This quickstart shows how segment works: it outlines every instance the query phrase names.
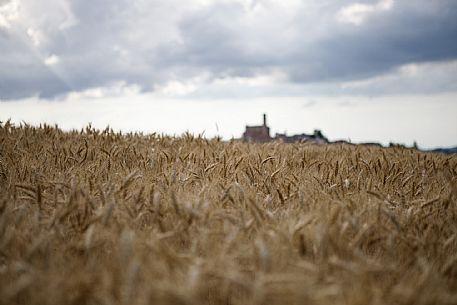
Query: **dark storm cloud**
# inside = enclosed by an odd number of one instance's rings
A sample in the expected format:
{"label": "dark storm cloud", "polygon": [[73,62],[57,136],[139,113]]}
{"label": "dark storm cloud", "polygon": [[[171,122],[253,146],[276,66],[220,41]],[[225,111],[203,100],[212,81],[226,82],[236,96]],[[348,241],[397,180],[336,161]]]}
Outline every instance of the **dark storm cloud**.
{"label": "dark storm cloud", "polygon": [[[223,72],[236,74],[254,74],[259,69],[279,66],[288,71],[293,81],[306,83],[310,82],[341,81],[359,79],[380,74],[404,64],[457,59],[457,1],[416,1],[412,2],[400,1],[388,12],[374,16],[365,23],[358,26],[351,24],[340,24],[335,20],[330,18],[339,6],[324,6],[331,12],[321,12],[321,18],[327,20],[325,24],[318,23],[315,27],[321,26],[327,31],[310,41],[299,37],[287,43],[281,43],[280,39],[274,43],[268,38],[263,41],[271,50],[261,55],[247,51],[239,34],[246,30],[237,24],[236,14],[231,16],[235,5],[214,8],[199,16],[193,16],[181,24],[181,29],[186,42],[182,49],[178,51],[174,60],[178,62],[184,58],[193,63],[218,73]],[[295,18],[294,27],[306,37],[310,30],[299,15]],[[281,37],[284,33],[279,31],[267,33],[273,37]]]}
{"label": "dark storm cloud", "polygon": [[[399,1],[388,14],[373,17],[369,22],[360,26],[346,25],[336,27],[331,36],[328,36],[302,48],[291,63],[291,75],[294,81],[300,82],[362,79],[384,73],[404,64],[451,60],[457,59],[457,1],[430,1],[434,4],[421,1]],[[310,62],[319,64],[309,67]],[[423,10],[428,6],[434,6],[428,8],[428,12]]]}
{"label": "dark storm cloud", "polygon": [[[291,83],[306,85],[310,83],[323,84],[361,80],[388,73],[406,64],[457,60],[457,1],[441,0],[394,1],[387,7],[388,1],[365,1],[366,17],[347,22],[337,19],[341,10],[350,6],[352,1],[323,0],[317,4],[310,1],[298,5],[292,0],[289,7],[276,0],[254,1],[216,1],[202,5],[201,1],[157,0],[153,1],[101,0],[53,0],[45,4],[30,0],[23,0],[17,17],[12,11],[0,12],[0,99],[15,99],[29,96],[54,97],[73,91],[82,91],[89,88],[106,86],[117,81],[139,85],[142,90],[150,91],[171,81],[185,81],[205,74],[205,80],[233,77],[248,77],[268,73],[273,69],[282,71]],[[449,90],[449,81],[443,80],[433,90]],[[4,8],[15,1],[0,0],[0,7]],[[422,90],[417,86],[410,86],[411,90]],[[386,2],[386,8],[380,7]]]}

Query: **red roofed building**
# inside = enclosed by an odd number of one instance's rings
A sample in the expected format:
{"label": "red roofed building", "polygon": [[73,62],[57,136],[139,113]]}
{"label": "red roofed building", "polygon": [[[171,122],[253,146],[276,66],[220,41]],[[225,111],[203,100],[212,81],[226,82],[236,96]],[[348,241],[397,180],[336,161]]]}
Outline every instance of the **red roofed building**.
{"label": "red roofed building", "polygon": [[246,130],[243,134],[243,140],[250,142],[261,142],[259,143],[268,142],[272,140],[270,136],[270,129],[267,125],[266,120],[266,114],[263,114],[263,125],[257,126],[246,126]]}
{"label": "red roofed building", "polygon": [[270,137],[270,129],[267,125],[266,118],[266,114],[263,114],[263,125],[257,126],[246,126],[246,130],[243,134],[243,140],[247,142],[265,143],[272,141],[279,141],[285,143],[308,142],[318,144],[322,144],[329,143],[328,139],[324,136],[320,130],[314,130],[314,134],[300,134],[289,136],[285,134],[276,133],[275,137]]}

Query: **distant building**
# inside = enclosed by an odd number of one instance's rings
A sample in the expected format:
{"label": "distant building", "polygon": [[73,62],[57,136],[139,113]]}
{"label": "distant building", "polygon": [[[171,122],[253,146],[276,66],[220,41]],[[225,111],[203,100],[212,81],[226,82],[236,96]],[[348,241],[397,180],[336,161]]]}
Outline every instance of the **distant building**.
{"label": "distant building", "polygon": [[321,131],[316,129],[313,134],[309,135],[310,134],[300,134],[296,135],[288,136],[284,133],[285,134],[276,133],[275,138],[277,140],[284,141],[282,142],[289,143],[302,142],[311,141],[320,144],[324,144],[328,143],[328,139],[324,136],[323,135]]}
{"label": "distant building", "polygon": [[263,114],[263,125],[257,126],[246,126],[246,130],[243,134],[243,140],[250,142],[258,142],[262,143],[271,141],[272,139],[270,136],[270,129],[267,125],[266,118],[266,114]]}
{"label": "distant building", "polygon": [[324,136],[320,130],[315,130],[313,134],[309,135],[304,133],[296,135],[288,136],[284,133],[285,134],[276,133],[275,137],[270,137],[270,129],[267,125],[266,118],[266,114],[263,114],[263,125],[257,126],[246,126],[246,130],[243,134],[243,140],[249,142],[254,142],[263,143],[272,141],[276,140],[287,143],[304,142],[310,141],[315,143],[322,144],[328,143],[328,139]]}

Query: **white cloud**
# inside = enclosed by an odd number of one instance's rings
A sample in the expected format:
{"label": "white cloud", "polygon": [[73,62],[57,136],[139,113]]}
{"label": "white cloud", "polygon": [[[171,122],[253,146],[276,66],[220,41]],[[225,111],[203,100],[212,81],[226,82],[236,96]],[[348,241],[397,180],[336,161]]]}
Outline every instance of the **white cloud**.
{"label": "white cloud", "polygon": [[0,3],[0,30],[2,27],[7,29],[11,27],[11,22],[17,19],[18,19],[19,13],[19,0],[13,0],[1,5]]}
{"label": "white cloud", "polygon": [[53,54],[44,59],[44,63],[48,66],[50,66],[58,64],[60,62],[60,58],[57,55]]}
{"label": "white cloud", "polygon": [[32,43],[35,47],[39,47],[41,43],[42,39],[43,41],[43,36],[41,32],[36,30],[32,28],[28,28],[26,33],[30,38],[32,42]]}
{"label": "white cloud", "polygon": [[21,5],[21,11],[19,16],[20,22],[24,25],[31,25],[36,28],[44,28],[49,32],[65,30],[77,25],[79,21],[72,11],[71,5],[71,1],[65,0],[46,0],[43,4],[43,1],[29,0],[22,0]]}
{"label": "white cloud", "polygon": [[75,101],[87,99],[97,99],[118,97],[122,97],[124,98],[139,95],[140,91],[140,86],[133,84],[128,84],[124,81],[115,82],[103,87],[94,87],[90,88],[80,91],[73,91],[61,97],[61,100],[66,100]]}
{"label": "white cloud", "polygon": [[387,11],[392,8],[394,4],[394,0],[380,0],[379,2],[373,5],[366,4],[356,3],[343,7],[337,14],[337,21],[344,23],[348,23],[356,25],[360,25],[365,22],[368,17],[373,14],[379,12]]}
{"label": "white cloud", "polygon": [[184,96],[193,92],[197,90],[198,88],[196,84],[192,82],[191,82],[170,81],[160,88],[159,91],[163,94],[167,96]]}

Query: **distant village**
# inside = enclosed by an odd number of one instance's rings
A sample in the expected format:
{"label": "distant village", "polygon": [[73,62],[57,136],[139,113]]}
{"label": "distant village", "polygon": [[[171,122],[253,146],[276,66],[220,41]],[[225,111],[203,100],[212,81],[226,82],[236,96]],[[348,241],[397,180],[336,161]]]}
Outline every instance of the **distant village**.
{"label": "distant village", "polygon": [[313,134],[305,134],[305,133],[294,135],[289,136],[284,133],[276,133],[274,137],[270,137],[270,129],[267,124],[267,119],[266,114],[263,114],[263,124],[256,126],[247,126],[243,135],[242,139],[247,142],[264,143],[274,141],[278,141],[286,143],[305,142],[310,142],[318,144],[325,144],[329,143],[328,139],[323,135],[321,131],[316,129]]}
{"label": "distant village", "polygon": [[[276,133],[274,137],[270,136],[270,128],[267,124],[267,119],[266,114],[263,114],[263,124],[255,126],[246,126],[245,132],[243,133],[242,140],[246,142],[257,143],[265,143],[275,141],[286,143],[292,143],[303,142],[317,144],[344,144],[355,145],[355,144],[344,140],[332,141],[328,140],[319,129],[315,129],[313,134],[305,134],[305,133],[293,135],[287,135],[284,133]],[[457,147],[452,147],[450,148],[439,148],[431,150],[421,150],[425,152],[435,152],[449,154],[457,154]],[[402,147],[420,150],[417,146],[416,141],[411,148],[401,144],[391,143],[390,142],[389,147]],[[383,147],[380,143],[370,142],[368,143],[360,143],[357,145],[363,145]]]}

